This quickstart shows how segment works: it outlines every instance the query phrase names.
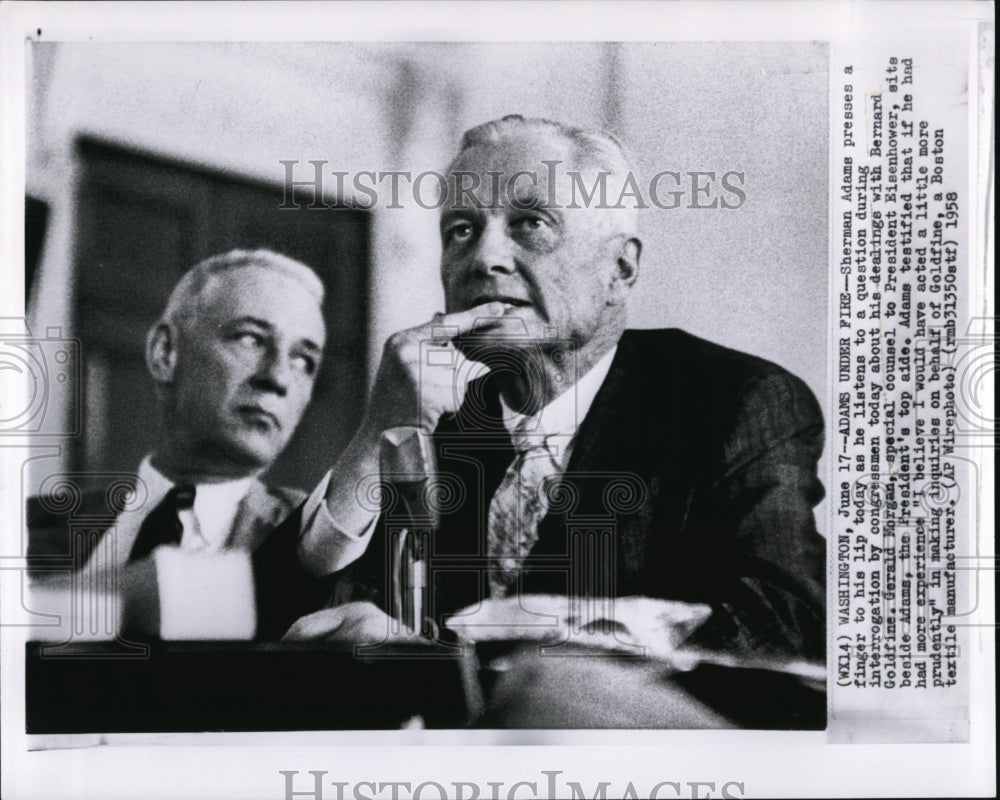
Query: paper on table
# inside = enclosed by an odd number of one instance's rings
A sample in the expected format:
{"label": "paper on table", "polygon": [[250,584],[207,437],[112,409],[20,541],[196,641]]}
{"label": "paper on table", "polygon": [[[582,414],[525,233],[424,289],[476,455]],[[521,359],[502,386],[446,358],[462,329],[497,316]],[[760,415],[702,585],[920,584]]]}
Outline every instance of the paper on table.
{"label": "paper on table", "polygon": [[449,619],[446,625],[464,640],[474,642],[499,641],[535,641],[548,644],[573,644],[667,659],[711,615],[708,605],[641,597],[609,598],[582,598],[557,595],[529,594],[501,599],[488,599],[479,604],[464,608]]}

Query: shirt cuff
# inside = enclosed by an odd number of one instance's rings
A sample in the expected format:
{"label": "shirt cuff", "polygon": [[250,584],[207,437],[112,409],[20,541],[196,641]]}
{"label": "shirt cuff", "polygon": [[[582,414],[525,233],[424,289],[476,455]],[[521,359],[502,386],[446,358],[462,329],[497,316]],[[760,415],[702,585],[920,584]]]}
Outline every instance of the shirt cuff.
{"label": "shirt cuff", "polygon": [[230,551],[218,553],[189,553],[174,547],[158,547],[153,554],[157,578],[160,621],[160,638],[167,640],[192,640],[253,639],[256,628],[255,594],[251,562],[248,552]]}
{"label": "shirt cuff", "polygon": [[378,512],[366,511],[361,526],[353,531],[338,523],[336,508],[332,513],[326,501],[326,495],[333,472],[328,472],[306,501],[303,508],[301,536],[298,549],[299,560],[306,570],[318,577],[326,576],[344,568],[358,559],[367,548],[378,519]]}

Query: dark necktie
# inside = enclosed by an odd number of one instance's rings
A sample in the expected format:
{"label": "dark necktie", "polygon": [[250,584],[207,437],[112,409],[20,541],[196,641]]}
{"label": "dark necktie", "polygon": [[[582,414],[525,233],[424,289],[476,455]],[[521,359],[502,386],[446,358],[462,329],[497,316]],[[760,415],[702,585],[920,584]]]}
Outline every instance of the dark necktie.
{"label": "dark necktie", "polygon": [[169,544],[180,544],[183,532],[183,526],[179,516],[179,512],[193,507],[195,492],[195,486],[185,484],[174,487],[144,520],[129,556],[129,562],[148,556],[156,547]]}

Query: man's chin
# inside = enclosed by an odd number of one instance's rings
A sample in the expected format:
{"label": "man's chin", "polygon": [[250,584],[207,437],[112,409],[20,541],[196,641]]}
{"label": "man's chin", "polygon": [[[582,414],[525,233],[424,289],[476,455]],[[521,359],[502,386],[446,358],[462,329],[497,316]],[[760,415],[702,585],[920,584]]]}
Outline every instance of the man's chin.
{"label": "man's chin", "polygon": [[244,470],[246,475],[257,474],[271,466],[283,449],[283,443],[275,442],[274,437],[254,431],[249,431],[220,442],[217,449],[221,458]]}

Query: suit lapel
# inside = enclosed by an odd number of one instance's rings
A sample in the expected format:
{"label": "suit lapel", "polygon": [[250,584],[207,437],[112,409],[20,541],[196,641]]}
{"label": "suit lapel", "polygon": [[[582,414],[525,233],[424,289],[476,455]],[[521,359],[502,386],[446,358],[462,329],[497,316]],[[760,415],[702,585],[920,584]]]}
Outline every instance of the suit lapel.
{"label": "suit lapel", "polygon": [[[578,431],[564,479],[577,499],[574,505],[547,516],[539,526],[539,539],[525,566],[523,590],[580,593],[596,596],[637,592],[646,555],[654,499],[663,491],[681,491],[682,482],[677,474],[663,472],[664,464],[677,465],[687,462],[677,432],[678,414],[676,388],[671,376],[672,355],[658,352],[659,363],[644,363],[640,333],[625,332],[607,376]],[[570,566],[561,573],[545,566],[545,559],[562,560]],[[598,581],[592,585],[581,585],[582,580]],[[615,565],[609,570],[608,559]]]}
{"label": "suit lapel", "polygon": [[232,529],[226,543],[226,549],[246,550],[252,552],[256,550],[268,535],[286,516],[288,509],[282,501],[270,493],[265,485],[255,479],[240,504]]}
{"label": "suit lapel", "polygon": [[621,338],[617,352],[607,375],[577,433],[567,472],[580,472],[592,468],[594,464],[604,462],[619,463],[620,459],[614,458],[611,454],[627,448],[633,444],[625,434],[635,428],[640,386],[635,385],[637,373],[632,367],[633,355],[633,340],[626,335]]}
{"label": "suit lapel", "polygon": [[608,515],[604,507],[605,489],[614,472],[624,463],[635,469],[634,446],[637,390],[632,384],[636,373],[630,369],[632,358],[631,342],[624,336],[607,375],[578,429],[569,463],[563,476],[564,498],[571,499],[568,504],[560,504],[540,522],[537,541],[522,569],[521,591],[597,595],[609,594],[609,590],[578,584],[587,574],[607,575],[607,571],[589,569],[577,560],[586,557],[581,550],[582,538],[600,537],[601,520]]}
{"label": "suit lapel", "polygon": [[[90,569],[105,568],[111,565],[126,564],[141,527],[142,518],[122,512],[125,500],[124,481],[116,485],[117,491],[93,490],[85,492],[82,508],[76,515],[79,519],[90,521],[103,532],[100,536],[87,538],[81,561]],[[291,510],[291,504],[271,492],[262,482],[254,480],[239,506],[224,548],[255,551]],[[36,520],[28,520],[32,529],[32,550],[39,552],[69,552],[66,538],[70,532],[70,519],[35,511]],[[152,509],[163,498],[149,498],[142,510]],[[91,558],[95,548],[103,548],[101,558]],[[82,528],[78,521],[74,527]]]}
{"label": "suit lapel", "polygon": [[[539,525],[539,537],[523,568],[521,589],[530,592],[609,594],[606,578],[598,588],[575,585],[584,572],[614,577],[614,593],[637,591],[642,586],[651,530],[661,539],[681,524],[689,479],[683,472],[692,462],[691,444],[698,432],[685,430],[681,423],[689,414],[682,406],[683,393],[691,386],[677,386],[677,355],[672,347],[655,349],[656,363],[647,363],[641,331],[624,333],[609,372],[579,428],[564,478],[578,499],[569,507],[549,513]],[[465,510],[442,520],[441,539],[465,554],[478,535],[485,546],[487,506],[514,454],[508,445],[496,445],[505,436],[495,389],[487,385],[475,391],[482,405],[477,415],[460,415],[442,426],[440,444],[453,442],[480,467],[444,466],[460,473],[470,501]],[[606,552],[596,564],[571,566],[571,534],[585,537],[602,527],[608,530],[613,555]],[[660,525],[651,525],[652,501],[664,491],[670,495],[664,504],[671,516]],[[612,481],[622,481],[623,494],[636,491],[637,502],[629,507],[610,491]],[[614,558],[614,570],[608,571],[602,559]],[[477,518],[466,512],[473,504],[480,511]],[[462,602],[474,602],[465,590]]]}

